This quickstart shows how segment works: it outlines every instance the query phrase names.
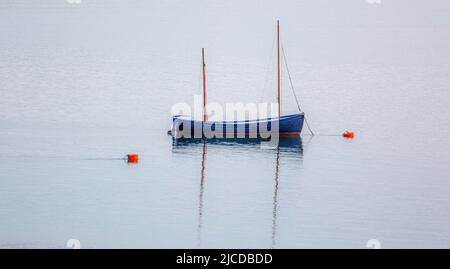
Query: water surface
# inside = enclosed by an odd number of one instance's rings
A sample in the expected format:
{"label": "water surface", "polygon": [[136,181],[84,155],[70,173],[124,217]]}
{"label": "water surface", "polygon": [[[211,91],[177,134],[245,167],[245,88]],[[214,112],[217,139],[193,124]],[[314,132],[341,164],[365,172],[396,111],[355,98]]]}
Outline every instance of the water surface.
{"label": "water surface", "polygon": [[[369,4],[365,1],[282,1],[276,4],[265,1],[227,2],[203,1],[81,1],[79,5],[60,1],[0,1],[0,228],[0,248],[64,248],[68,239],[79,239],[83,248],[180,248],[203,247],[262,248],[365,248],[368,239],[378,239],[382,248],[450,248],[450,128],[448,124],[450,117],[450,5],[445,1],[384,1],[380,4]],[[278,148],[261,147],[258,143],[175,143],[165,134],[170,125],[170,108],[176,102],[192,103],[194,94],[201,94],[200,49],[205,46],[207,55],[209,100],[216,102],[271,102],[277,100],[273,66],[273,44],[276,18],[281,18],[282,37],[295,87],[312,128],[318,134],[338,134],[349,128],[356,132],[355,140],[346,140],[338,136],[303,136]],[[283,113],[296,112],[296,106],[283,72]],[[117,159],[128,153],[140,153],[141,161],[136,166]]]}

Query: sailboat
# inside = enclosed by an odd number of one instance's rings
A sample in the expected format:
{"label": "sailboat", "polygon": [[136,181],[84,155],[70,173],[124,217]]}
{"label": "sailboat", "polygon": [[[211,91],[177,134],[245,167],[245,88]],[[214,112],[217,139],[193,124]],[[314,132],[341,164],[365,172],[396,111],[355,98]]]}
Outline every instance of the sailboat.
{"label": "sailboat", "polygon": [[172,128],[168,133],[176,138],[218,138],[247,138],[251,137],[262,138],[270,138],[273,134],[281,137],[292,136],[299,136],[302,130],[305,117],[304,112],[299,111],[299,113],[287,115],[281,115],[281,102],[280,98],[281,84],[280,34],[280,27],[279,20],[277,20],[277,92],[278,113],[277,116],[268,118],[251,120],[233,121],[209,121],[206,109],[207,104],[206,85],[206,69],[204,48],[202,48],[202,66],[203,88],[203,121],[195,120],[187,116],[177,115],[172,118]]}

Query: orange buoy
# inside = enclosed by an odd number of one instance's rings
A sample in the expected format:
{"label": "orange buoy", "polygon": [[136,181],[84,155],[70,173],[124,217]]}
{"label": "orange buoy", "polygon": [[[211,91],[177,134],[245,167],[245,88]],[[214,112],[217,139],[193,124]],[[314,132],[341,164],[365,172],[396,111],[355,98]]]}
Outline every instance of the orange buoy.
{"label": "orange buoy", "polygon": [[138,163],[139,159],[139,155],[137,154],[128,154],[127,157],[127,162],[130,163]]}
{"label": "orange buoy", "polygon": [[353,139],[354,137],[354,132],[350,131],[347,131],[345,132],[341,135],[345,138]]}

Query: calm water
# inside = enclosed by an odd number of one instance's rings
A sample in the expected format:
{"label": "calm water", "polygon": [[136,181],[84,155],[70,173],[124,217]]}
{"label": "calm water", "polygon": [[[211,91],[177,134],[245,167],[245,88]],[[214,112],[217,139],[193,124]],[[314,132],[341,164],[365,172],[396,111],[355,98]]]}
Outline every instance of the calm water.
{"label": "calm water", "polygon": [[[370,4],[365,1],[282,1],[278,4],[258,1],[239,2],[189,1],[118,1],[82,0],[80,4],[70,4],[63,0],[21,1],[0,0],[0,248],[65,248],[68,239],[79,239],[82,248],[179,248],[202,247],[267,248],[365,248],[368,239],[378,239],[382,248],[450,248],[450,52],[450,5],[445,1],[383,1],[379,4]],[[209,99],[216,102],[270,102],[276,100],[273,70],[273,45],[276,17],[281,19],[283,41],[297,93],[313,129],[317,134],[338,134],[347,129],[355,130],[357,137],[352,141],[336,136],[302,136],[301,140],[287,141],[278,149],[264,148],[257,144],[181,143],[175,145],[165,133],[170,125],[170,108],[176,102],[192,103],[194,94],[200,94],[200,47],[206,47]],[[296,107],[285,82],[283,88],[283,113],[295,112]],[[141,161],[136,166],[117,159],[128,153],[140,153]]]}

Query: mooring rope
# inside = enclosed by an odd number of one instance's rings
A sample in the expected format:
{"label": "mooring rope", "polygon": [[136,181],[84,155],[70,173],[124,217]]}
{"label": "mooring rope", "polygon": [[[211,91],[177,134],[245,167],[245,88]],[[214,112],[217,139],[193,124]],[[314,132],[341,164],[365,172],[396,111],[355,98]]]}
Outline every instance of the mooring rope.
{"label": "mooring rope", "polygon": [[[281,43],[282,51],[284,62],[288,76],[291,88],[292,91],[295,98],[296,103],[299,111],[302,112],[301,108],[300,107],[298,99],[296,94],[295,91],[290,73],[288,66],[284,48],[283,43]],[[312,131],[306,118],[306,116],[305,115],[304,119],[308,129],[312,136],[314,136],[314,132]]]}
{"label": "mooring rope", "polygon": [[293,92],[297,106],[300,112],[301,112],[301,110],[298,99],[293,87],[293,83],[292,80],[288,66],[286,58],[283,43],[282,45],[282,51],[283,55],[284,63],[286,67],[286,72],[287,70],[289,80],[290,82],[291,88]]}

